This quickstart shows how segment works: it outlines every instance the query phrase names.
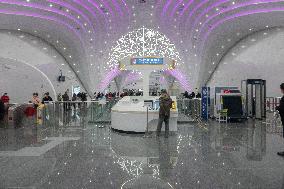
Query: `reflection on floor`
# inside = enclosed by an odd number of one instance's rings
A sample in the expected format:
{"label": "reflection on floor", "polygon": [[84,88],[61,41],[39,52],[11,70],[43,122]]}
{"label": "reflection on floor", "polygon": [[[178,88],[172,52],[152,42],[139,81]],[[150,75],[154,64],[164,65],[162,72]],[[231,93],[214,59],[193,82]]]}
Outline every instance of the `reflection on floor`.
{"label": "reflection on floor", "polygon": [[108,126],[99,129],[99,125],[86,124],[81,127],[42,127],[28,126],[16,129],[0,129],[0,188],[14,188],[18,187],[29,188],[75,189],[82,188],[111,189],[124,188],[148,188],[159,188],[163,189],[172,188],[226,188],[284,188],[284,159],[276,155],[277,150],[284,150],[284,141],[278,133],[270,132],[271,128],[260,122],[249,121],[244,123],[231,123],[227,125],[211,122],[206,126],[191,124],[179,125],[178,133],[166,139],[162,137],[143,138],[143,135],[120,134],[111,131]]}

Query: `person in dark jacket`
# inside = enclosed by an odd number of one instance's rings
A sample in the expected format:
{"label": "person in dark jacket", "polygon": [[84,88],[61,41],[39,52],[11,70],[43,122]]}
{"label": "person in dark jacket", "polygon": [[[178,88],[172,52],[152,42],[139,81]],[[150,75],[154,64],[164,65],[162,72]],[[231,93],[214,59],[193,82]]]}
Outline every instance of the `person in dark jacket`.
{"label": "person in dark jacket", "polygon": [[172,106],[172,100],[168,94],[166,90],[162,90],[161,93],[160,102],[159,119],[157,129],[157,136],[160,136],[162,125],[164,121],[165,123],[165,137],[168,138],[169,134],[169,124],[170,114],[170,110]]}
{"label": "person in dark jacket", "polygon": [[68,103],[70,99],[69,100],[68,90],[67,90],[62,97],[63,101],[63,108],[65,113],[67,111],[69,107],[69,103]]}
{"label": "person in dark jacket", "polygon": [[188,99],[189,98],[190,98],[188,91],[184,91],[186,92],[183,94],[183,97]]}
{"label": "person in dark jacket", "polygon": [[201,93],[198,92],[195,97],[197,98],[201,98],[202,97]]}
{"label": "person in dark jacket", "polygon": [[194,92],[193,91],[190,95],[190,99],[194,99],[196,96]]}
{"label": "person in dark jacket", "polygon": [[51,102],[54,100],[50,97],[49,92],[46,92],[42,100],[42,104],[46,103],[47,102]]}
{"label": "person in dark jacket", "polygon": [[[283,127],[283,138],[284,136],[284,96],[280,99],[280,105],[276,107],[276,110],[279,111],[279,112],[281,119]],[[284,84],[283,82],[280,86],[281,91],[283,95],[284,95]],[[278,152],[277,154],[281,156],[284,156],[284,152]]]}
{"label": "person in dark jacket", "polygon": [[72,104],[75,111],[76,109],[76,103],[75,103],[77,100],[77,95],[74,93],[72,97],[72,101],[73,103]]}

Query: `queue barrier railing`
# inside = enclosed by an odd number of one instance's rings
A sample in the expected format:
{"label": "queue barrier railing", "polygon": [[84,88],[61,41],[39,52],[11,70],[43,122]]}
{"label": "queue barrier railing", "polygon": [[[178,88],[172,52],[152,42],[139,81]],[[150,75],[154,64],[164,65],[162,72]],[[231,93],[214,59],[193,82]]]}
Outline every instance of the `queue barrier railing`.
{"label": "queue barrier railing", "polygon": [[265,102],[266,106],[266,110],[269,112],[274,112],[276,111],[276,107],[280,105],[280,103],[281,97],[267,97]]}
{"label": "queue barrier railing", "polygon": [[[58,101],[46,102],[42,105],[35,109],[35,114],[30,116],[30,120],[38,125],[49,126],[65,126],[84,127],[88,124],[111,123],[111,108],[117,103],[119,99],[113,99],[111,100],[107,100],[83,101]],[[201,111],[201,103],[200,99],[177,99],[177,107],[179,111],[179,115],[178,122],[196,122],[200,119]],[[17,122],[18,126],[25,116],[26,118],[27,111],[26,113],[27,108],[34,109],[34,104],[22,104],[20,105],[13,105],[16,107],[11,108],[10,113],[13,117],[13,123],[10,119],[10,124],[15,124]]]}
{"label": "queue barrier railing", "polygon": [[116,104],[117,100],[113,99],[114,100],[82,101],[68,101],[50,102],[46,102],[42,111],[43,125],[48,126],[70,126],[79,127],[77,126],[83,127],[88,124],[105,123],[110,123],[111,119],[111,108]]}
{"label": "queue barrier railing", "polygon": [[[8,109],[7,118],[7,124],[10,128],[11,126],[16,127],[20,127],[24,125],[25,124],[30,124],[28,123],[24,123],[24,119],[26,118],[30,120],[32,124],[33,123],[36,123],[36,112],[34,109],[33,104],[29,103],[24,103],[26,104],[10,104]],[[29,111],[31,109],[35,111],[29,112]]]}
{"label": "queue barrier railing", "polygon": [[179,122],[196,122],[201,116],[201,100],[199,99],[177,99],[177,106],[179,113],[178,123]]}

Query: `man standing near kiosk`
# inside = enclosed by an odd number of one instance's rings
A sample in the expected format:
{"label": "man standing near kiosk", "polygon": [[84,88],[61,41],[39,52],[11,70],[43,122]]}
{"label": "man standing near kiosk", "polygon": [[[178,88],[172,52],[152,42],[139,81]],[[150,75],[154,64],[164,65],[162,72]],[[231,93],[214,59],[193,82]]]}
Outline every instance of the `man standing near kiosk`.
{"label": "man standing near kiosk", "polygon": [[160,102],[159,119],[157,129],[157,136],[160,136],[162,125],[164,121],[165,123],[165,138],[168,138],[169,134],[169,126],[170,112],[172,105],[172,100],[168,94],[166,90],[162,90],[161,93]]}

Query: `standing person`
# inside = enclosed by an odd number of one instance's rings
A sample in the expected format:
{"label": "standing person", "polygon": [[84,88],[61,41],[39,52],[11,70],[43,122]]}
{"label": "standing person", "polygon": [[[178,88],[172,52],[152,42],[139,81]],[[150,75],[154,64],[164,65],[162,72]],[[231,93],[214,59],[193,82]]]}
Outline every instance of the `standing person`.
{"label": "standing person", "polygon": [[[80,91],[77,95],[77,101],[81,101],[82,101],[82,95]],[[81,103],[79,102],[78,105],[79,110],[81,107]]]}
{"label": "standing person", "polygon": [[75,103],[77,100],[77,95],[74,93],[72,97],[72,102],[74,110],[76,110],[76,103]]}
{"label": "standing person", "polygon": [[5,113],[8,113],[9,103],[10,98],[9,97],[7,93],[4,93],[1,98],[1,100],[4,104]]}
{"label": "standing person", "polygon": [[83,92],[82,91],[81,98],[82,103],[83,102],[87,101],[87,93]]}
{"label": "standing person", "polygon": [[160,101],[159,119],[157,129],[157,136],[160,136],[162,125],[164,121],[165,123],[165,138],[168,138],[169,134],[169,124],[170,114],[170,110],[172,106],[172,100],[168,94],[166,90],[162,90],[161,92]]}
{"label": "standing person", "polygon": [[190,98],[188,91],[185,91],[185,93],[183,95],[184,98]]}
{"label": "standing person", "polygon": [[31,102],[32,102],[35,109],[37,109],[40,104],[40,101],[41,103],[39,96],[38,98],[38,93],[33,93],[32,99]]}
{"label": "standing person", "polygon": [[[280,101],[280,105],[276,107],[276,110],[279,111],[280,116],[281,118],[283,129],[283,138],[284,136],[284,96],[283,96]],[[284,84],[283,82],[280,86],[280,89],[283,95],[284,95]],[[284,152],[278,152],[277,154],[280,156],[284,156]]]}
{"label": "standing person", "polygon": [[68,109],[68,103],[69,99],[68,90],[67,90],[62,97],[63,101],[63,107],[64,111],[67,111]]}
{"label": "standing person", "polygon": [[86,104],[87,98],[87,93],[83,92],[82,92],[81,96],[81,100],[83,103],[82,102],[83,106],[84,110],[87,106],[87,102]]}
{"label": "standing person", "polygon": [[98,100],[100,98],[101,94],[101,92],[98,92],[97,97],[96,95],[96,100]]}
{"label": "standing person", "polygon": [[193,91],[190,95],[190,99],[194,99],[196,96],[194,92]]}
{"label": "standing person", "polygon": [[198,92],[196,95],[196,98],[201,98],[202,97],[201,93]]}
{"label": "standing person", "polygon": [[38,98],[38,93],[33,93],[32,100],[30,101],[34,104],[33,105],[35,111],[36,123],[38,123],[38,119],[40,115],[41,115],[38,107],[41,105],[41,101],[39,97]]}
{"label": "standing person", "polygon": [[10,99],[7,93],[4,93],[1,98],[1,101],[5,104],[9,104],[9,101]]}
{"label": "standing person", "polygon": [[46,92],[44,95],[44,96],[42,100],[42,104],[44,104],[46,102],[51,102],[54,100],[49,96],[49,92]]}
{"label": "standing person", "polygon": [[62,101],[62,96],[60,92],[57,96],[57,101]]}

